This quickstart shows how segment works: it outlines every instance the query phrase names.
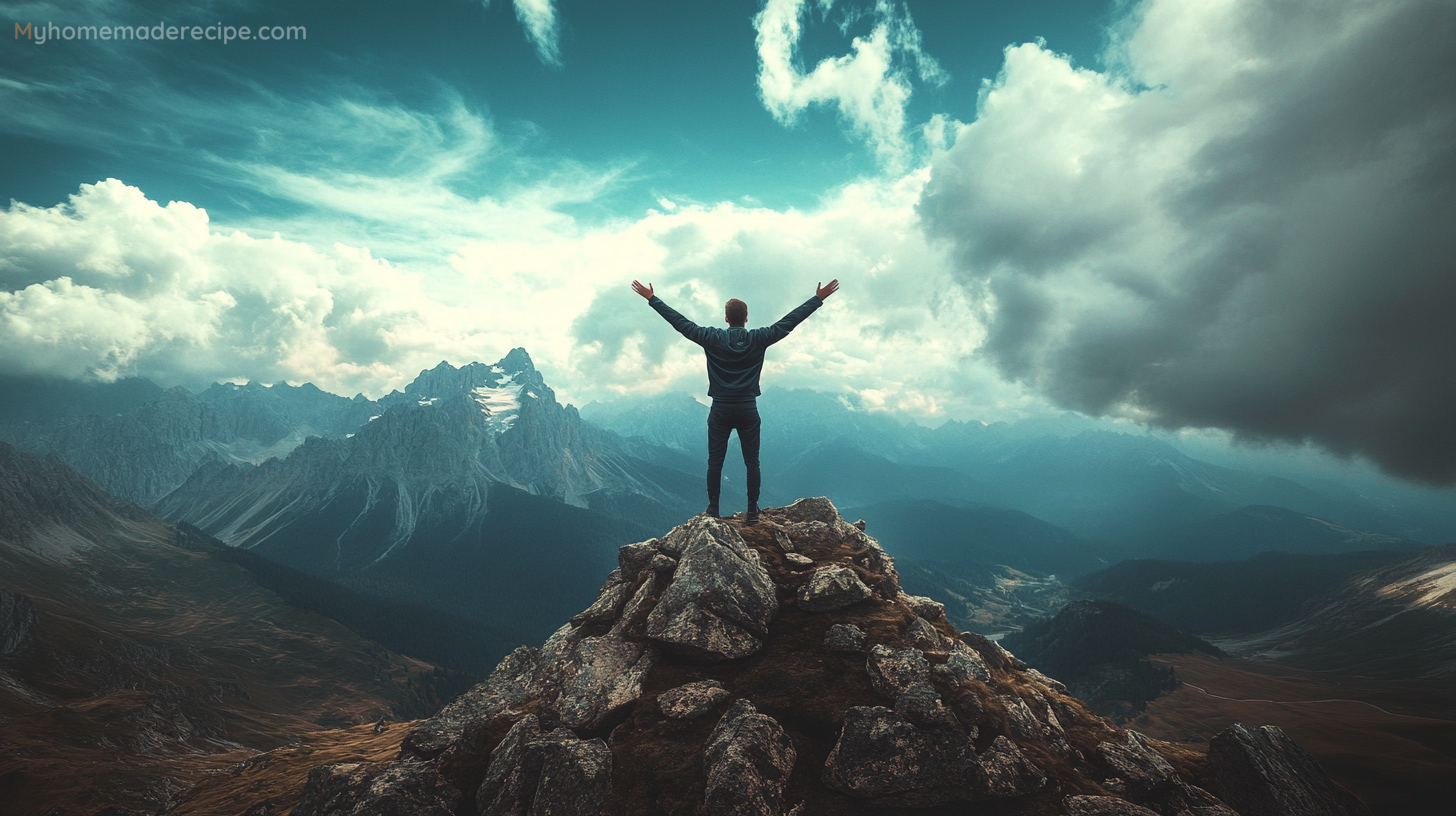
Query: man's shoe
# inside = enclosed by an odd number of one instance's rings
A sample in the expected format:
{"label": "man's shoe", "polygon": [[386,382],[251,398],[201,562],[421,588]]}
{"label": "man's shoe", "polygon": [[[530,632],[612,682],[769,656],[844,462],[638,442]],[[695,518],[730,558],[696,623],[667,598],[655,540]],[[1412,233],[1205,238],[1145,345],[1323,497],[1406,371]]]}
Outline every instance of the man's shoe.
{"label": "man's shoe", "polygon": [[719,504],[715,503],[710,503],[706,510],[704,512],[705,515],[711,518],[720,518]]}
{"label": "man's shoe", "polygon": [[759,509],[756,503],[750,503],[747,508],[746,519],[746,524],[757,524],[760,518],[760,514]]}

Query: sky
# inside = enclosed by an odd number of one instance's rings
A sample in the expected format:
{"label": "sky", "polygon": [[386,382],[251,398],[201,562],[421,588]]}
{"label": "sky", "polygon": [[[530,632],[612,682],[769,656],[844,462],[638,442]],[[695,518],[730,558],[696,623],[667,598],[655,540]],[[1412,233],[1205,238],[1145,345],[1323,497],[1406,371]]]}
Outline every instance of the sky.
{"label": "sky", "polygon": [[[562,396],[574,403],[668,390],[705,391],[701,357],[627,288],[638,278],[699,324],[718,324],[727,297],[748,301],[751,325],[772,322],[835,277],[843,288],[769,355],[764,383],[817,389],[916,421],[1013,420],[1070,410],[1165,429],[1204,429],[1237,440],[1310,446],[1431,485],[1456,481],[1456,263],[1456,5],[1444,0],[1049,2],[778,0],[703,3],[558,0],[387,2],[0,2],[0,109],[0,373],[106,380],[135,375],[197,389],[214,381],[311,382],[336,393],[380,396],[439,362],[493,361],[523,345]],[[84,26],[148,26],[147,39],[77,39]],[[207,39],[241,27],[285,34],[284,39]]]}

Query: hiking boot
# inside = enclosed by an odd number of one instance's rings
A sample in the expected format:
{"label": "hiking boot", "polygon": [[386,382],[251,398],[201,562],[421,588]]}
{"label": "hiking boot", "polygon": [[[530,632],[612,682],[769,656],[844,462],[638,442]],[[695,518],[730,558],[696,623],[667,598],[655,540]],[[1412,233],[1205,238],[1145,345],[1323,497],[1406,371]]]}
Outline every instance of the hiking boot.
{"label": "hiking boot", "polygon": [[710,502],[707,508],[704,512],[705,515],[711,518],[720,518],[720,512],[718,502]]}
{"label": "hiking boot", "polygon": [[751,525],[759,523],[760,515],[759,509],[756,503],[749,503],[746,514],[746,523]]}

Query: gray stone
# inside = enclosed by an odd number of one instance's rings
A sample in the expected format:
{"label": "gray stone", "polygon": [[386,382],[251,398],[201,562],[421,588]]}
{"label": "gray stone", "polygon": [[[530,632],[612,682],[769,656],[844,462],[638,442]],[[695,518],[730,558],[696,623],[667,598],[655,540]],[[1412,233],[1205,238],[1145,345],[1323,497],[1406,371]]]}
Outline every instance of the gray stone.
{"label": "gray stone", "polygon": [[958,687],[972,681],[987,683],[991,680],[990,672],[978,654],[966,647],[954,648],[961,644],[953,644],[953,648],[945,663],[934,667],[933,672],[935,679],[949,686]]}
{"label": "gray stone", "polygon": [[1002,695],[999,699],[1005,709],[1012,734],[1021,742],[1039,743],[1058,754],[1069,755],[1072,749],[1059,722],[1044,699],[1040,698],[1035,699],[1041,716],[1021,697],[1014,695]]}
{"label": "gray stone", "polygon": [[656,541],[651,541],[624,545],[619,548],[618,562],[623,579],[629,583],[633,582],[640,573],[659,552]]}
{"label": "gray stone", "polygon": [[298,816],[455,816],[465,802],[461,792],[440,776],[432,762],[415,759],[408,759],[387,763],[348,763],[320,766],[311,770],[299,802],[290,813]]}
{"label": "gray stone", "polygon": [[430,758],[437,756],[452,744],[469,737],[472,732],[483,730],[496,718],[531,699],[537,690],[535,681],[540,655],[537,649],[522,646],[516,649],[500,662],[488,678],[448,704],[435,716],[416,725],[406,736],[401,750],[419,757]]}
{"label": "gray stone", "polygon": [[785,811],[784,791],[796,760],[796,752],[787,734],[774,719],[761,713],[747,700],[738,700],[720,720],[709,736],[704,748],[704,762],[707,778],[704,805],[706,816],[781,816]]}
{"label": "gray stone", "polygon": [[1051,689],[1064,694],[1068,692],[1066,685],[1048,676],[1033,668],[1026,668],[1026,674]]}
{"label": "gray stone", "polygon": [[971,632],[961,632],[960,637],[963,644],[977,653],[984,663],[992,670],[1003,670],[1010,669],[1025,670],[1029,667],[1023,662],[1013,656],[997,643],[977,633]]}
{"label": "gray stone", "polygon": [[565,727],[546,734],[541,731],[536,716],[527,716],[515,725],[492,753],[489,768],[476,793],[476,808],[481,816],[599,816],[610,793],[612,753],[601,739],[581,740]]}
{"label": "gray stone", "polygon": [[902,638],[912,646],[927,651],[945,651],[946,644],[942,636],[932,625],[923,618],[917,616],[906,626],[902,633]]}
{"label": "gray stone", "polygon": [[863,519],[859,519],[852,523],[854,527],[862,532],[866,530],[866,521]]}
{"label": "gray stone", "polygon": [[906,594],[902,594],[899,599],[913,610],[917,616],[933,622],[945,618],[944,605],[926,596],[914,596]]}
{"label": "gray stone", "polygon": [[655,573],[671,575],[675,570],[677,566],[677,560],[669,556],[660,553],[655,555],[648,563],[647,568]]}
{"label": "gray stone", "polygon": [[1119,798],[1106,796],[1081,796],[1067,796],[1063,801],[1063,809],[1067,816],[1159,816],[1156,812]]}
{"label": "gray stone", "polygon": [[895,699],[895,711],[913,723],[923,728],[936,730],[953,729],[958,727],[953,715],[946,709],[940,696],[929,684],[917,683],[902,691]]}
{"label": "gray stone", "polygon": [[912,685],[929,683],[929,665],[924,656],[918,649],[894,650],[880,643],[871,648],[866,663],[871,685],[876,692],[892,700]]}
{"label": "gray stone", "polygon": [[1167,760],[1148,746],[1143,736],[1129,729],[1121,742],[1102,742],[1097,747],[1097,753],[1113,775],[1123,780],[1131,794],[1138,796],[1148,796],[1177,782],[1177,774]]}
{"label": "gray stone", "polygon": [[696,719],[708,713],[731,694],[717,680],[706,680],[683,685],[662,693],[658,698],[659,709],[664,716],[671,719],[684,720]]}
{"label": "gray stone", "polygon": [[569,666],[570,676],[565,679],[560,696],[551,707],[559,712],[562,724],[578,730],[596,730],[633,705],[641,695],[642,680],[656,661],[656,649],[606,634],[607,636],[584,638],[575,649]]}
{"label": "gray stone", "polygon": [[611,623],[617,618],[632,589],[632,583],[623,580],[623,572],[619,569],[612,572],[592,605],[572,618],[571,622],[579,626]]}
{"label": "gray stone", "polygon": [[1236,723],[1210,740],[1206,773],[1211,791],[1242,816],[1367,816],[1371,811],[1358,799],[1333,783],[1315,759],[1276,726],[1253,727]]}
{"label": "gray stone", "polygon": [[1000,736],[986,753],[978,757],[968,736],[956,730],[922,729],[902,715],[882,707],[853,707],[846,712],[843,729],[827,760],[823,777],[824,785],[848,795],[869,800],[873,806],[896,807],[930,807],[951,802],[1027,795],[1045,788],[1046,775],[1027,760],[1011,742]]}
{"label": "gray stone", "polygon": [[867,599],[873,594],[870,588],[863,583],[852,568],[842,565],[831,565],[816,569],[808,581],[799,589],[798,604],[800,608],[813,612],[823,612],[843,608]]}
{"label": "gray stone", "polygon": [[763,634],[777,613],[778,605],[773,583],[757,557],[731,526],[718,520],[700,517],[669,534],[671,540],[687,527],[682,553],[671,583],[646,619],[646,636],[668,648],[700,659],[717,660],[743,657],[757,652],[762,645],[752,634]]}
{"label": "gray stone", "polygon": [[661,588],[669,581],[671,577],[648,571],[646,578],[625,604],[610,632],[613,636],[635,639],[645,636],[645,615],[650,611],[649,607],[660,593]]}
{"label": "gray stone", "polygon": [[785,555],[786,562],[792,566],[801,569],[811,567],[816,563],[806,556],[794,552],[790,552]]}
{"label": "gray stone", "polygon": [[826,633],[824,642],[825,646],[829,651],[843,653],[859,653],[865,651],[865,633],[856,626],[849,624],[834,624]]}
{"label": "gray stone", "polygon": [[773,533],[775,541],[782,551],[786,553],[791,553],[795,552],[795,547],[788,535],[781,529],[775,529]]}

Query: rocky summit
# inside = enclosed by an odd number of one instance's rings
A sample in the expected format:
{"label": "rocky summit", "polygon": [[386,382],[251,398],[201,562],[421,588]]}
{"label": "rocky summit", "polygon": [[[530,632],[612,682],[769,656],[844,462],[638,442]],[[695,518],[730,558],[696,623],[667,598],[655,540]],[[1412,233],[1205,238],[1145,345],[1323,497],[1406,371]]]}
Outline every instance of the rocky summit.
{"label": "rocky summit", "polygon": [[624,546],[597,599],[538,648],[518,648],[483,682],[410,731],[392,762],[322,765],[311,770],[293,816],[412,814],[419,816],[595,816],[599,814],[704,814],[714,816],[925,813],[1205,816],[1356,816],[1370,811],[1330,780],[1307,753],[1276,728],[1236,725],[1215,737],[1210,748],[1158,742],[1096,715],[1055,680],[1036,672],[992,641],[953,629],[938,603],[903,593],[893,560],[861,527],[845,521],[826,498],[765,510],[759,525],[699,516],[653,540]]}

